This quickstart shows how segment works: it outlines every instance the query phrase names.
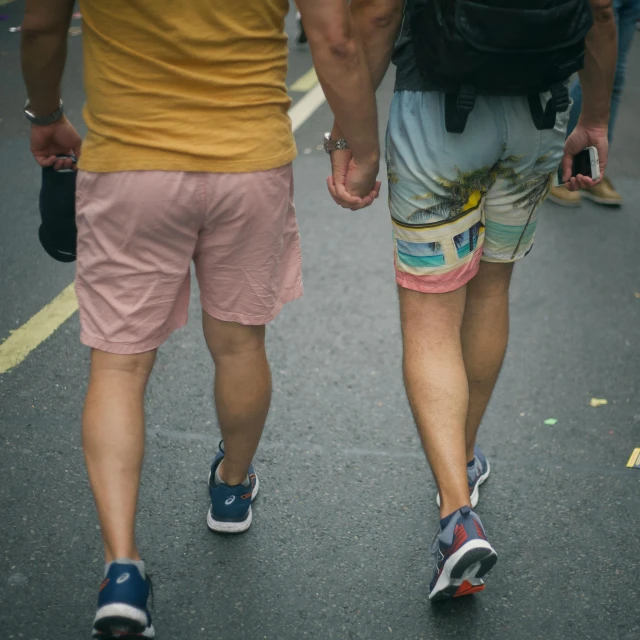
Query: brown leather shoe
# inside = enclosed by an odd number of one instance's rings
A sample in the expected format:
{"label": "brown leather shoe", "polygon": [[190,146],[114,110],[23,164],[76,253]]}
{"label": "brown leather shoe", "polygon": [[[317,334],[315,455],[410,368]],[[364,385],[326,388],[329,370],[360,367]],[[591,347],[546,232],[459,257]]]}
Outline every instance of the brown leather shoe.
{"label": "brown leather shoe", "polygon": [[593,187],[586,189],[582,191],[583,195],[594,202],[598,204],[609,206],[620,206],[623,201],[622,197],[614,188],[611,182],[606,175],[601,182]]}
{"label": "brown leather shoe", "polygon": [[581,199],[580,192],[576,191],[570,191],[562,185],[550,187],[548,198],[555,203],[567,207],[578,207],[581,203]]}

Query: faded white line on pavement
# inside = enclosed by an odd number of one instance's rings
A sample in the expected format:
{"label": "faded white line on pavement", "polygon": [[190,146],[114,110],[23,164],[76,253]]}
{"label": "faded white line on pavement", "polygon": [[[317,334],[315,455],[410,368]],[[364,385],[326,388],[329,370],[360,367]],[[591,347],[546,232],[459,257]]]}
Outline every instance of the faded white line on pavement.
{"label": "faded white line on pavement", "polygon": [[297,103],[293,105],[289,111],[289,115],[292,122],[292,128],[294,132],[303,124],[307,121],[312,114],[324,103],[326,99],[320,84],[318,83],[300,99]]}
{"label": "faded white line on pavement", "polygon": [[318,78],[315,70],[312,66],[312,68],[291,85],[289,90],[295,92],[306,92],[312,89],[318,82]]}

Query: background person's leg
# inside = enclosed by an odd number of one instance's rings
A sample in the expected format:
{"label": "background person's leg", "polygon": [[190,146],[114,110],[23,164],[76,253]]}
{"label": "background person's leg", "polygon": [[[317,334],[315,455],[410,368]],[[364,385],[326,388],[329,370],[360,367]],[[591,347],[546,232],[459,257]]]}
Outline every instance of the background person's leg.
{"label": "background person's leg", "polygon": [[615,0],[614,5],[618,30],[618,55],[616,71],[612,93],[609,132],[609,142],[613,141],[613,135],[620,103],[625,83],[627,58],[636,32],[636,21],[640,16],[640,2],[636,0]]}
{"label": "background person's leg", "polygon": [[577,77],[572,82],[570,89],[570,95],[573,101],[566,135],[569,136],[573,131],[578,121],[582,108],[582,92],[580,83]]}
{"label": "background person's leg", "polygon": [[117,355],[93,349],[92,353],[90,380],[83,415],[82,426],[83,446],[90,482],[96,503],[105,547],[105,559],[107,563],[117,558],[140,559],[135,542],[135,522],[139,483],[144,451],[144,392],[155,360],[156,350],[134,355]]}
{"label": "background person's leg", "polygon": [[469,405],[466,424],[466,453],[467,461],[472,461],[474,457],[474,447],[479,426],[496,383],[503,361],[507,346],[509,330],[509,287],[514,263],[497,263],[481,262],[478,274],[468,283],[465,308],[461,331],[464,361],[469,387]]}
{"label": "background person's leg", "polygon": [[467,463],[465,432],[469,393],[461,345],[460,332],[465,303],[465,286],[451,293],[427,294],[399,287],[399,295],[403,344],[403,372],[407,394],[425,452],[437,483],[441,499],[440,516],[446,516],[463,506],[470,506],[466,467]]}
{"label": "background person's leg", "polygon": [[203,311],[203,327],[206,341],[215,363],[215,375],[214,390],[215,404],[225,449],[225,456],[219,470],[221,480],[230,485],[236,485],[245,481],[249,467],[259,444],[271,401],[271,375],[265,349],[265,325],[251,326],[217,320]]}
{"label": "background person's leg", "polygon": [[[614,9],[618,34],[618,57],[616,71],[612,93],[609,126],[609,142],[612,142],[620,102],[624,86],[626,71],[626,62],[636,29],[636,22],[640,15],[640,3],[636,0],[614,0]],[[577,79],[572,83],[571,96],[574,102],[567,130],[567,136],[571,134],[577,123],[582,107],[582,94],[580,83]]]}

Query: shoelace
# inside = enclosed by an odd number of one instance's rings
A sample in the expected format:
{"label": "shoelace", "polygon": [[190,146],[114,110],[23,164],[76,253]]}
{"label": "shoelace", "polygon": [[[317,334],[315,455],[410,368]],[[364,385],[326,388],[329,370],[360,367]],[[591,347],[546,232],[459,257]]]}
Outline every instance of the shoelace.
{"label": "shoelace", "polygon": [[437,571],[439,561],[443,555],[440,548],[440,542],[439,538],[440,530],[438,530],[435,535],[433,540],[430,546],[430,553],[433,557],[435,562],[435,567]]}

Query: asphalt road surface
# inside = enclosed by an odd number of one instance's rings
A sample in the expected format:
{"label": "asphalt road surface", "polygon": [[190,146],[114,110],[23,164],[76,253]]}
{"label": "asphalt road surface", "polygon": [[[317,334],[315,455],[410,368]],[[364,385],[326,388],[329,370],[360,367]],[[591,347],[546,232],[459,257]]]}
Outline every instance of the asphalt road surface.
{"label": "asphalt road surface", "polygon": [[[494,472],[482,491],[478,510],[500,558],[482,594],[434,606],[427,601],[432,562],[428,552],[438,518],[435,486],[420,449],[401,381],[401,347],[385,191],[373,207],[357,214],[337,209],[326,193],[327,157],[316,148],[331,121],[325,104],[297,131],[296,194],[303,245],[305,297],[287,307],[267,332],[274,384],[273,404],[256,463],[262,486],[249,533],[225,538],[211,534],[206,527],[208,469],[219,436],[211,398],[212,367],[200,330],[200,312],[194,292],[190,323],[162,347],[148,394],[148,443],[140,500],[139,543],[155,583],[154,619],[160,640],[442,639],[631,639],[640,637],[640,471],[624,467],[633,449],[640,446],[640,220],[637,202],[640,172],[640,44],[636,42],[609,172],[627,202],[620,210],[607,210],[588,203],[576,210],[544,205],[534,252],[515,270],[512,301],[512,332],[506,364],[479,437]],[[0,633],[4,639],[53,640],[88,638],[103,565],[100,537],[81,452],[80,417],[88,365],[88,350],[80,345],[77,313],[15,368],[0,377]],[[37,241],[39,171],[28,151],[28,125],[21,115],[24,94],[19,69],[19,37],[7,29],[20,23],[23,1],[0,7],[0,88],[0,343],[71,283],[74,267],[52,262]],[[81,36],[71,38],[64,93],[71,121],[81,126]],[[312,67],[309,51],[291,46],[291,83]],[[380,91],[381,116],[385,118],[393,85],[392,71]],[[590,407],[591,397],[608,399],[607,406]]]}

